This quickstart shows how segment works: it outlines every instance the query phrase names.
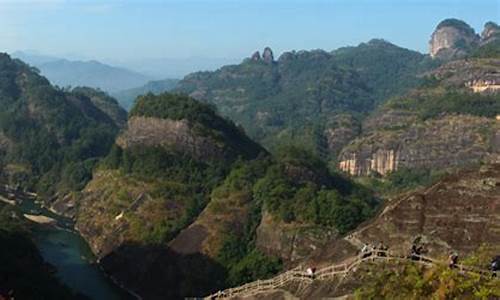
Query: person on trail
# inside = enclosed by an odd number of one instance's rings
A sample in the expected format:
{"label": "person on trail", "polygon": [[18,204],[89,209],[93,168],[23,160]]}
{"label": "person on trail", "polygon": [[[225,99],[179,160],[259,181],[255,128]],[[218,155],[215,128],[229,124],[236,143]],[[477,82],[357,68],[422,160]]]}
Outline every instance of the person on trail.
{"label": "person on trail", "polygon": [[458,262],[458,254],[453,252],[451,252],[449,258],[449,267],[451,268],[455,268]]}
{"label": "person on trail", "polygon": [[497,256],[493,258],[490,265],[490,269],[493,273],[493,277],[496,277],[497,275],[496,271],[497,272],[500,271],[500,256]]}
{"label": "person on trail", "polygon": [[413,244],[410,253],[410,259],[416,261],[420,260],[420,256],[422,253],[422,246],[418,246],[417,248],[417,245]]}
{"label": "person on trail", "polygon": [[312,278],[310,279],[314,280],[316,268],[314,267],[310,267],[308,268],[307,268],[306,272],[309,278]]}

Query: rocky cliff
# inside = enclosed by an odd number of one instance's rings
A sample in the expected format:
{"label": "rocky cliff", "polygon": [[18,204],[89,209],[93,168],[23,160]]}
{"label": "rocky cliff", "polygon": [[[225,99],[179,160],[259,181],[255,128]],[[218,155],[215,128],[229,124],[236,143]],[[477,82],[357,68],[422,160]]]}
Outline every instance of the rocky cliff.
{"label": "rocky cliff", "polygon": [[[76,226],[93,251],[101,260],[103,267],[126,285],[146,298],[178,298],[205,293],[221,284],[224,277],[222,266],[214,260],[226,229],[245,224],[248,207],[244,203],[231,205],[233,197],[211,197],[213,190],[223,182],[236,160],[242,163],[266,153],[261,147],[253,142],[232,123],[222,118],[209,106],[180,95],[163,94],[156,96],[151,94],[140,98],[131,112],[131,116],[126,126],[119,135],[110,153],[93,173],[92,179],[81,192],[78,198],[79,207]],[[224,210],[216,208],[221,201],[222,208],[234,208],[227,211],[227,217],[233,226],[218,222]],[[205,271],[191,275],[193,264],[199,264]],[[165,278],[178,284],[167,286],[161,283]]]}
{"label": "rocky cliff", "polygon": [[138,116],[129,119],[125,130],[117,137],[116,144],[123,149],[127,149],[141,147],[162,147],[180,153],[185,153],[199,160],[215,160],[224,158],[224,149],[210,138],[197,134],[188,120],[184,119],[180,120],[163,119]]}
{"label": "rocky cliff", "polygon": [[[500,164],[489,164],[484,166],[459,171],[426,188],[401,195],[389,201],[376,217],[342,239],[334,238],[324,247],[313,252],[308,261],[302,264],[303,268],[313,265],[319,268],[351,262],[359,253],[364,244],[377,245],[382,242],[392,253],[406,257],[413,244],[423,247],[426,256],[445,261],[450,251],[458,252],[460,263],[467,257],[473,257],[468,261],[477,264],[478,268],[483,269],[498,249],[500,242],[500,221],[498,217],[500,208]],[[322,280],[292,282],[278,289],[255,295],[247,299],[319,299],[339,297],[343,299],[357,299],[354,292],[361,287],[372,286],[374,278],[391,274],[395,277],[401,275],[402,266],[414,273],[419,272],[409,283],[398,282],[400,288],[404,284],[406,294],[413,294],[421,291],[418,279],[427,278],[436,272],[441,272],[438,267],[425,272],[411,264],[405,262],[386,265],[375,262],[368,262],[353,269],[345,276]],[[463,296],[464,290],[455,290],[458,280],[447,286],[447,292]],[[476,287],[484,283],[486,278],[478,278],[473,282]],[[489,290],[494,296],[498,291]],[[378,285],[388,286],[384,283],[379,282]],[[375,296],[383,297],[383,293]]]}
{"label": "rocky cliff", "polygon": [[478,45],[480,38],[468,24],[460,20],[454,19],[446,19],[439,24],[431,37],[429,44],[431,57],[435,58],[446,59],[446,60],[465,56],[470,50]]}
{"label": "rocky cliff", "polygon": [[444,60],[451,60],[464,57],[473,53],[475,50],[488,44],[492,44],[500,39],[500,27],[494,22],[487,22],[485,25],[481,35],[476,34],[473,28],[463,21],[455,19],[447,19],[439,23],[432,35],[429,43],[430,55],[433,58],[438,58]]}
{"label": "rocky cliff", "polygon": [[256,247],[267,254],[279,257],[289,265],[291,266],[295,265],[311,255],[311,253],[326,246],[327,242],[340,235],[334,228],[317,226],[309,224],[291,223],[288,224],[273,217],[269,214],[264,214],[256,233]]}
{"label": "rocky cliff", "polygon": [[497,141],[500,134],[500,124],[496,118],[500,113],[500,99],[498,93],[500,85],[500,60],[496,58],[469,58],[449,62],[426,74],[426,83],[404,95],[391,99],[363,121],[358,137],[342,148],[338,157],[338,168],[352,175],[361,176],[376,174],[384,175],[402,168],[419,169],[439,169],[477,163],[481,161],[498,161],[500,152]]}
{"label": "rocky cliff", "polygon": [[373,244],[383,240],[392,250],[404,253],[416,239],[425,246],[429,255],[434,256],[444,255],[451,250],[459,251],[462,255],[472,252],[484,243],[492,245],[500,245],[500,237],[498,233],[500,229],[500,222],[498,218],[500,213],[500,165],[485,165],[478,168],[466,169],[449,176],[423,191],[413,193],[390,202],[380,215],[369,225],[356,231],[354,236],[364,242]]}
{"label": "rocky cliff", "polygon": [[397,127],[389,130],[380,129],[355,140],[351,144],[344,148],[339,156],[339,168],[352,175],[359,176],[364,176],[376,173],[383,175],[401,168],[421,168],[426,169],[433,168],[437,169],[476,163],[482,160],[488,160],[497,161],[500,157],[500,149],[497,145],[497,140],[500,135],[500,123],[493,119],[469,116],[454,115],[423,122],[405,123],[405,128],[399,129]]}

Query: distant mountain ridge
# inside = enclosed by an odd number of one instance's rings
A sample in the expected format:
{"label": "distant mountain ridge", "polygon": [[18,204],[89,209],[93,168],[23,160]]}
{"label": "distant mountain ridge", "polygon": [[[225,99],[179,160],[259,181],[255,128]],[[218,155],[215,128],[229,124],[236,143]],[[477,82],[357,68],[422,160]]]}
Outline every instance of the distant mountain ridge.
{"label": "distant mountain ridge", "polygon": [[62,87],[73,86],[71,87],[86,86],[100,89],[107,92],[112,92],[141,86],[153,78],[124,68],[111,66],[94,60],[86,61],[62,59],[56,57],[26,53],[18,51],[13,53],[13,57],[18,58],[38,68],[43,76],[47,77],[52,84]]}
{"label": "distant mountain ridge", "polygon": [[158,94],[172,90],[177,84],[179,80],[177,79],[166,79],[162,80],[148,81],[145,85],[139,87],[123,90],[112,93],[112,96],[115,97],[126,110],[130,110],[133,106],[134,102],[138,96],[147,94],[149,93]]}
{"label": "distant mountain ridge", "polygon": [[[214,72],[198,72],[190,74],[180,81],[174,91],[188,94],[197,99],[216,105],[220,112],[243,126],[250,136],[270,149],[281,143],[297,143],[314,150],[314,131],[334,130],[331,125],[339,114],[347,114],[359,119],[371,111],[386,98],[399,94],[418,85],[421,80],[418,75],[434,67],[439,62],[434,62],[426,55],[396,46],[384,40],[373,40],[354,47],[341,48],[331,52],[321,50],[284,52],[276,61],[269,47],[264,50],[263,57],[257,52],[240,64],[225,66]],[[330,144],[328,148],[338,148],[338,145]]]}

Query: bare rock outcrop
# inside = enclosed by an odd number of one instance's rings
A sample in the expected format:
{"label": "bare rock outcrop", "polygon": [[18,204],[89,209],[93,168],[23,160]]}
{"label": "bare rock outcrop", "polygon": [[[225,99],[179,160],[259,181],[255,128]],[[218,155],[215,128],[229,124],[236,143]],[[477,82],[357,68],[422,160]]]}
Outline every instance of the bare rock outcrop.
{"label": "bare rock outcrop", "polygon": [[428,120],[422,123],[417,123],[402,130],[378,130],[355,140],[343,150],[339,156],[339,168],[352,175],[359,176],[364,176],[376,173],[383,175],[401,168],[446,168],[476,163],[482,161],[497,161],[500,156],[500,149],[495,146],[496,136],[500,134],[500,123],[494,119],[488,118],[461,115],[455,116],[450,115],[439,119]]}
{"label": "bare rock outcrop", "polygon": [[187,120],[178,120],[162,119],[143,117],[132,117],[128,122],[127,128],[116,140],[117,145],[124,149],[138,147],[150,147],[161,146],[179,153],[183,153],[188,154],[199,160],[210,159],[223,159],[225,155],[224,150],[208,137],[204,137],[198,134],[191,126]]}
{"label": "bare rock outcrop", "polygon": [[469,50],[475,47],[479,44],[480,38],[468,24],[460,20],[454,19],[446,19],[439,24],[433,33],[429,44],[431,57],[436,58],[445,59],[445,60],[457,58],[465,56]]}
{"label": "bare rock outcrop", "polygon": [[292,264],[307,257],[313,252],[325,246],[330,241],[336,237],[338,237],[338,233],[334,230],[330,228],[324,228],[316,226],[296,224],[291,223],[287,224],[283,222],[275,220],[271,215],[267,213],[263,215],[260,225],[257,229],[256,246],[258,249],[269,255],[280,257],[286,263]]}
{"label": "bare rock outcrop", "polygon": [[261,56],[259,51],[257,51],[253,53],[251,57],[251,60],[254,61],[259,61],[261,60]]}
{"label": "bare rock outcrop", "polygon": [[445,254],[450,250],[455,250],[463,254],[473,251],[483,244],[498,245],[500,241],[500,221],[498,217],[500,213],[500,165],[495,165],[486,165],[476,169],[465,170],[449,176],[433,186],[422,191],[413,193],[390,202],[374,222],[359,230],[354,234],[358,239],[366,243],[377,243],[381,240],[394,251],[407,252],[412,242],[416,240],[425,245],[431,257]]}
{"label": "bare rock outcrop", "polygon": [[274,57],[273,52],[270,47],[266,47],[264,50],[262,57],[263,61],[267,63],[273,63],[274,61]]}

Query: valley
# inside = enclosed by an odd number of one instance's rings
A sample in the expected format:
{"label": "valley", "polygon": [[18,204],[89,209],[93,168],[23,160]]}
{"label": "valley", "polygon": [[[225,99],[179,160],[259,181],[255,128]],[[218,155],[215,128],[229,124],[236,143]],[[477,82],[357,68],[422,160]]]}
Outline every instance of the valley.
{"label": "valley", "polygon": [[[500,25],[487,21],[481,34],[459,19],[445,19],[430,34],[429,55],[407,49],[380,39],[334,50],[285,51],[277,58],[269,46],[236,64],[190,74],[179,80],[151,81],[119,69],[105,92],[89,82],[76,82],[75,87],[59,87],[26,62],[0,53],[0,179],[5,185],[0,191],[0,299],[181,299],[195,297],[246,299],[316,299],[341,297],[345,299],[494,299],[500,297],[499,280],[489,269],[490,259],[500,254]],[[113,84],[126,82],[121,76],[134,80],[134,87],[122,91]],[[63,68],[82,80],[77,65]],[[448,266],[449,255],[457,253],[460,263]],[[92,78],[105,85],[105,79]]]}

